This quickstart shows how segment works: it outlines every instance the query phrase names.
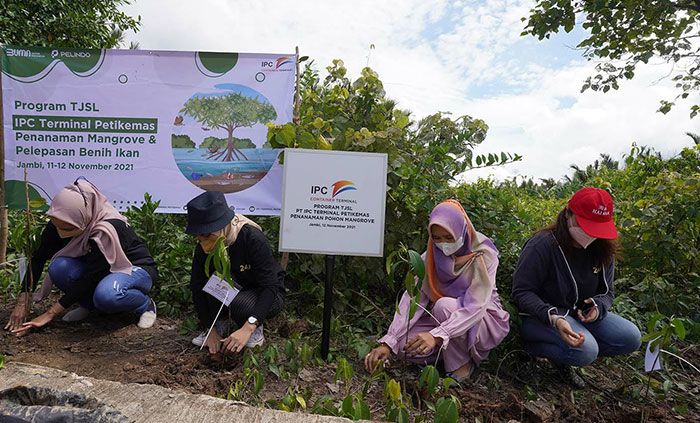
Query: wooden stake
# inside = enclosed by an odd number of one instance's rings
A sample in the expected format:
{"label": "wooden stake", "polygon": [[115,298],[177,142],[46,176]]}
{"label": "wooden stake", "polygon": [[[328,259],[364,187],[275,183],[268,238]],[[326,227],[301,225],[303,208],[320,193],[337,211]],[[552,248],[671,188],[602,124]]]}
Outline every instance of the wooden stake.
{"label": "wooden stake", "polygon": [[0,267],[4,267],[6,262],[6,258],[8,239],[8,228],[9,224],[8,219],[8,211],[6,206],[5,189],[5,163],[4,128],[4,118],[2,88],[2,62],[0,59],[0,263]]}
{"label": "wooden stake", "polygon": [[[32,297],[35,287],[35,282],[33,278],[32,267],[32,250],[33,250],[31,242],[32,217],[30,203],[29,193],[28,172],[26,166],[24,169],[24,182],[26,206],[25,215],[25,249],[24,253],[26,258],[27,267],[25,273],[29,279],[28,294],[29,297],[26,302],[26,313],[28,314],[30,310],[32,302],[31,296]],[[24,282],[21,280],[20,284]]]}

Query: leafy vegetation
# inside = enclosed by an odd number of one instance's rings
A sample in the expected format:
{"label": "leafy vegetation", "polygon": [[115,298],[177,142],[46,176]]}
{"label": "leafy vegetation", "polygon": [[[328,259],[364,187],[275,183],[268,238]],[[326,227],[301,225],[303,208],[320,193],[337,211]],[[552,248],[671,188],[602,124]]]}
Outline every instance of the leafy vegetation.
{"label": "leafy vegetation", "polygon": [[[639,64],[649,63],[652,58],[656,57],[674,65],[673,78],[679,93],[676,99],[684,99],[700,90],[700,50],[696,41],[700,34],[700,2],[688,0],[644,0],[622,1],[576,0],[539,0],[531,11],[523,35],[532,35],[541,40],[563,29],[567,32],[573,31],[578,19],[589,35],[576,46],[583,50],[584,57],[590,60],[604,60],[596,66],[597,75],[588,78],[581,89],[607,92],[611,89],[618,89],[620,80],[632,79]],[[663,100],[659,110],[665,114],[672,108],[674,101]],[[700,111],[700,104],[694,103],[689,114],[694,118]]]}
{"label": "leafy vegetation", "polygon": [[[537,230],[552,221],[574,191],[589,184],[610,190],[615,200],[615,215],[625,253],[617,267],[615,312],[637,323],[650,341],[656,338],[664,351],[683,357],[683,346],[700,342],[698,251],[700,247],[700,207],[696,196],[700,189],[700,145],[685,148],[677,156],[665,158],[646,148],[635,145],[620,162],[605,155],[586,168],[572,168],[572,174],[558,181],[482,180],[469,184],[459,184],[456,177],[472,168],[506,164],[521,158],[514,154],[478,155],[474,150],[486,139],[487,123],[471,116],[454,117],[440,113],[416,120],[385,96],[380,79],[371,69],[365,69],[357,80],[351,82],[341,61],[334,61],[323,80],[311,64],[305,66],[301,80],[302,107],[300,125],[271,125],[268,142],[274,147],[301,147],[388,153],[389,157],[385,259],[338,256],[330,364],[320,361],[318,350],[322,317],[323,257],[291,254],[286,282],[288,289],[286,309],[277,321],[304,321],[305,329],[284,335],[280,343],[268,343],[263,350],[247,351],[242,360],[242,375],[222,396],[291,411],[300,410],[355,419],[382,418],[392,421],[455,421],[466,411],[451,389],[451,379],[441,379],[436,367],[426,366],[413,381],[405,376],[411,370],[381,369],[367,375],[360,361],[390,322],[398,295],[404,290],[415,291],[414,276],[422,277],[422,262],[415,252],[422,252],[427,240],[426,224],[431,207],[448,197],[460,200],[476,228],[493,239],[501,254],[497,283],[502,302],[512,315],[512,333],[483,366],[493,377],[494,388],[519,347],[518,316],[508,300],[512,273],[523,244]],[[155,214],[159,202],[147,194],[143,205],[131,208],[127,214],[131,224],[145,241],[159,266],[160,279],[154,293],[160,313],[184,317],[192,315],[188,282],[194,239],[184,234],[185,216]],[[638,371],[635,391],[625,389],[624,394],[638,402],[669,401],[679,413],[697,409],[697,402],[670,373],[654,374],[648,378]],[[23,213],[11,212],[9,260],[23,252],[26,229]],[[306,381],[308,368],[326,366],[334,377],[330,394],[318,395]],[[15,294],[18,289],[16,272],[5,268],[0,275],[0,287],[5,294]],[[279,219],[260,217],[259,222],[273,245],[277,245]],[[280,398],[262,400],[265,385],[284,382],[288,387]],[[525,400],[538,398],[538,391],[525,382],[521,395]],[[384,403],[378,406],[369,402],[369,393],[382,388]],[[45,218],[38,213],[30,235],[35,239]],[[183,322],[183,331],[192,330],[191,318]],[[650,399],[644,394],[645,385],[654,394]],[[638,365],[642,355],[632,356]],[[611,367],[620,364],[611,358]]]}
{"label": "leafy vegetation", "polygon": [[120,10],[124,5],[130,4],[129,0],[88,0],[76,2],[58,2],[50,0],[5,0],[0,11],[0,44],[68,48],[113,48],[121,44],[123,33],[129,30],[137,31],[140,26],[140,18],[134,18],[127,15]]}

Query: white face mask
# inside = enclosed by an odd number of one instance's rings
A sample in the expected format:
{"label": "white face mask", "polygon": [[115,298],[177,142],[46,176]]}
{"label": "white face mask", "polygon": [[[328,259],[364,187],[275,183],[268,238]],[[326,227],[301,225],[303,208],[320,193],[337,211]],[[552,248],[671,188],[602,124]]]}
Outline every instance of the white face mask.
{"label": "white face mask", "polygon": [[574,217],[572,216],[569,220],[569,232],[572,237],[581,247],[585,249],[593,242],[598,238],[592,237],[584,232],[580,227],[576,226],[572,226],[573,224],[572,220]]}
{"label": "white face mask", "polygon": [[435,244],[446,256],[450,256],[457,252],[463,245],[464,241],[462,236],[457,241],[453,242],[449,242],[435,243]]}

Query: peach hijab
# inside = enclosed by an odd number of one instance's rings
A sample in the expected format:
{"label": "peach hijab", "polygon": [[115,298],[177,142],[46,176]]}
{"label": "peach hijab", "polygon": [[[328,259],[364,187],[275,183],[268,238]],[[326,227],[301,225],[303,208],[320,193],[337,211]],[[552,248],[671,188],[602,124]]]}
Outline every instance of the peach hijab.
{"label": "peach hijab", "polygon": [[[109,219],[118,219],[127,222],[126,218],[118,212],[105,196],[91,183],[81,178],[66,186],[54,197],[47,213],[49,217],[53,217],[83,230],[81,234],[71,238],[67,245],[57,252],[51,259],[62,256],[67,257],[81,257],[89,252],[89,241],[93,240],[106,259],[110,266],[110,271],[131,274],[132,265],[126,256],[121,246],[118,234],[113,226],[105,221]],[[47,271],[41,290],[34,295],[34,300],[38,301],[45,298],[50,292],[53,283]]]}

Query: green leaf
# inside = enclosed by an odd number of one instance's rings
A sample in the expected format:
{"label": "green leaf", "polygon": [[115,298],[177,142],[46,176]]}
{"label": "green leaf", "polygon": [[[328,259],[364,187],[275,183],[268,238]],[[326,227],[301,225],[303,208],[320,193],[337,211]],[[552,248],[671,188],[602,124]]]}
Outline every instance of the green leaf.
{"label": "green leaf", "polygon": [[343,411],[344,415],[350,418],[352,418],[354,409],[353,408],[353,400],[352,395],[347,395],[342,402],[341,409]]}
{"label": "green leaf", "polygon": [[392,275],[392,266],[394,257],[399,253],[399,250],[394,250],[388,255],[386,260],[385,262],[386,274],[390,276]]}
{"label": "green leaf", "polygon": [[370,420],[371,418],[370,410],[368,405],[361,397],[357,399],[357,403],[355,409],[355,418],[358,420]]}
{"label": "green leaf", "polygon": [[417,311],[418,307],[419,304],[413,299],[411,299],[409,307],[409,317],[408,315],[409,320],[412,319]]}
{"label": "green leaf", "polygon": [[450,387],[459,385],[459,383],[454,379],[450,377],[446,377],[448,378],[443,379],[443,388],[446,392]]}
{"label": "green leaf", "polygon": [[0,354],[0,369],[3,369],[5,365],[5,360],[6,360],[4,355],[2,354]]}
{"label": "green leaf", "polygon": [[671,324],[674,328],[675,332],[679,339],[684,340],[686,335],[686,330],[682,320],[678,318],[672,320]]}
{"label": "green leaf", "polygon": [[457,404],[454,398],[450,397],[451,398],[440,398],[436,404],[435,421],[437,423],[454,423],[458,422],[458,418],[459,416]]}
{"label": "green leaf", "polygon": [[340,380],[345,383],[349,382],[353,376],[354,372],[350,364],[346,359],[341,357],[338,361],[337,370],[336,369],[335,380]]}
{"label": "green leaf", "polygon": [[268,369],[269,371],[275,375],[278,379],[282,379],[281,375],[281,371],[279,367],[275,364],[269,364]]}
{"label": "green leaf", "polygon": [[317,149],[318,145],[317,138],[311,133],[306,131],[302,131],[300,135],[299,140],[299,147],[309,149]]}
{"label": "green leaf", "polygon": [[439,383],[440,378],[439,373],[435,367],[431,365],[427,365],[421,372],[418,385],[421,388],[425,389],[428,396],[432,396],[434,394]]}
{"label": "green leaf", "polygon": [[300,394],[297,394],[296,393],[295,398],[297,402],[301,407],[302,409],[306,409],[306,401]]}
{"label": "green leaf", "polygon": [[412,272],[408,272],[406,275],[404,280],[405,288],[408,294],[413,297],[416,293],[415,294],[416,288],[416,279]]}
{"label": "green leaf", "polygon": [[29,200],[29,207],[32,209],[38,209],[44,207],[47,203],[45,199],[43,198],[38,198],[34,199]]}
{"label": "green leaf", "polygon": [[388,399],[395,403],[401,402],[401,388],[399,383],[394,379],[390,379],[387,383],[385,393]]}
{"label": "green leaf", "polygon": [[323,128],[325,123],[324,122],[320,117],[318,117],[313,121],[312,125],[317,129],[321,129]]}
{"label": "green leaf", "polygon": [[254,395],[258,396],[262,390],[264,386],[264,377],[257,369],[253,371],[253,376],[255,384],[254,387]]}
{"label": "green leaf", "polygon": [[425,265],[419,253],[413,250],[408,250],[411,268],[420,281],[424,280],[425,276]]}

